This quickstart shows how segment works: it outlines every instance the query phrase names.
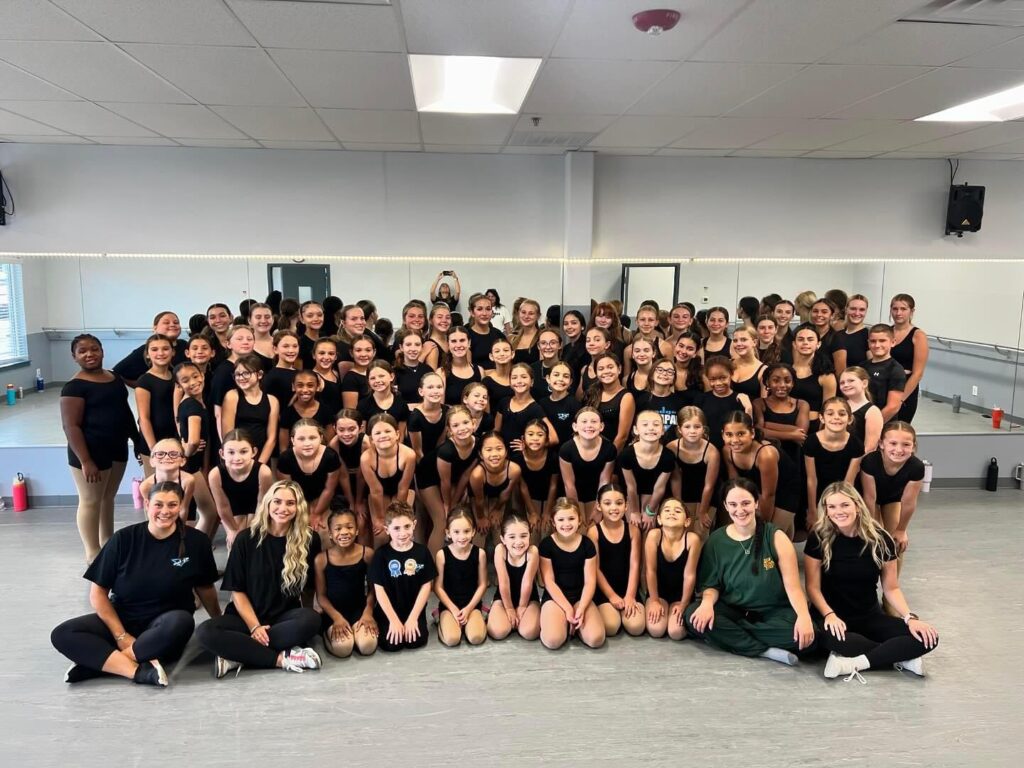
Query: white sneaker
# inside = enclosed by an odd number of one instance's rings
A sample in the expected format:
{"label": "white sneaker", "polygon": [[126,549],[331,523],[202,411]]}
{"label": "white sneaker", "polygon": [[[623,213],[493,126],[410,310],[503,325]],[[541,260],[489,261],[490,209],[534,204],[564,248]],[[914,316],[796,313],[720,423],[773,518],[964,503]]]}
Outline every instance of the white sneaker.
{"label": "white sneaker", "polygon": [[828,679],[834,679],[841,676],[847,676],[843,679],[848,682],[855,678],[864,685],[866,681],[861,674],[857,667],[853,657],[845,657],[832,652],[829,656],[824,671],[824,677]]}
{"label": "white sneaker", "polygon": [[314,649],[308,647],[304,648],[298,647],[294,647],[284,656],[282,668],[286,671],[303,673],[306,669],[316,670],[321,668],[322,664],[321,658]]}
{"label": "white sneaker", "polygon": [[234,670],[236,678],[240,672],[242,667],[241,663],[217,656],[215,659],[215,665],[214,670],[216,679],[221,679]]}
{"label": "white sneaker", "polygon": [[895,663],[893,666],[898,671],[904,671],[909,672],[919,677],[925,676],[922,657],[918,657],[913,659]]}

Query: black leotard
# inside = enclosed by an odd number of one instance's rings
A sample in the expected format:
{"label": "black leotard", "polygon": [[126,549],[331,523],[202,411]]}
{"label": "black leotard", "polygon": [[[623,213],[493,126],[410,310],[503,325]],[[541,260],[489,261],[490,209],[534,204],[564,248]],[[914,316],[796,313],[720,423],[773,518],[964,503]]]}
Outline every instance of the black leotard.
{"label": "black leotard", "polygon": [[[96,382],[75,378],[67,382],[61,390],[61,397],[74,397],[83,399],[81,428],[91,460],[101,470],[110,469],[113,462],[126,462],[128,457],[128,439],[137,435],[134,417],[128,403],[128,390],[120,376],[115,374],[110,382]],[[81,469],[81,461],[69,445],[67,449],[68,462],[71,467]]]}
{"label": "black leotard", "polygon": [[656,569],[657,577],[657,585],[659,598],[664,599],[669,605],[681,601],[682,597],[685,569],[688,558],[688,540],[684,532],[684,548],[675,561],[668,561],[663,550],[664,537],[662,533],[658,546]]}
{"label": "black leotard", "polygon": [[395,377],[398,393],[407,404],[414,404],[422,402],[423,398],[419,393],[422,376],[434,370],[423,361],[414,366],[398,366],[395,371]]}
{"label": "black leotard", "polygon": [[545,418],[545,413],[539,404],[532,400],[525,408],[517,411],[512,409],[513,400],[509,399],[499,404],[496,410],[502,415],[501,437],[508,447],[513,440],[522,439],[527,423],[532,420]]}
{"label": "black leotard", "polygon": [[345,392],[353,392],[357,393],[357,402],[370,394],[369,387],[367,381],[367,375],[350,369],[345,375],[340,384],[340,390],[343,396]]}
{"label": "black leotard", "polygon": [[498,406],[504,401],[511,398],[514,393],[510,385],[503,384],[488,376],[483,378],[482,382],[488,392],[489,402],[492,413],[497,411]]}
{"label": "black leotard", "polygon": [[[800,495],[800,476],[796,466],[785,452],[776,450],[779,458],[776,483],[775,502],[775,507],[794,513],[798,511]],[[733,463],[739,476],[748,479],[756,485],[759,490],[763,490],[760,470],[757,465],[757,458],[761,450],[768,444],[759,445],[749,469],[744,469],[736,465],[733,457]]]}
{"label": "black leotard", "polygon": [[[201,421],[200,428],[200,439],[209,442],[210,417],[208,412],[201,402],[192,397],[187,397],[180,402],[178,412],[178,421],[179,435],[183,445],[187,442],[189,434],[189,421],[191,417],[199,417]],[[201,471],[204,463],[205,449],[197,452],[187,459],[184,469],[190,473]]]}
{"label": "black leotard", "polygon": [[622,401],[625,395],[629,394],[628,390],[624,389],[620,391],[609,400],[599,402],[597,408],[602,420],[602,436],[611,442],[613,442],[619,431],[620,421],[620,415],[622,408]]}
{"label": "black leotard", "polygon": [[869,329],[865,327],[851,334],[844,331],[838,335],[841,347],[846,350],[847,355],[846,360],[846,367],[861,366],[868,360],[868,343]]}
{"label": "black leotard", "polygon": [[481,380],[479,369],[476,365],[472,365],[472,375],[468,378],[461,378],[455,375],[453,371],[445,374],[445,402],[448,406],[462,404],[463,389],[470,384]]}
{"label": "black leotard", "polygon": [[718,397],[712,392],[706,392],[701,395],[698,403],[702,410],[707,421],[708,438],[717,448],[722,449],[722,432],[727,416],[731,413],[737,411],[745,411],[740,403],[736,392],[731,392],[727,397]]}
{"label": "black leotard", "polygon": [[862,441],[853,434],[848,434],[845,446],[837,451],[828,450],[819,440],[817,431],[808,436],[803,448],[804,455],[813,459],[816,473],[818,498],[814,502],[819,500],[824,489],[831,483],[844,480],[852,461],[861,457],[865,453]]}
{"label": "black leotard", "polygon": [[554,428],[561,445],[572,439],[574,433],[572,429],[573,419],[581,406],[578,400],[569,394],[568,396],[556,401],[547,396],[539,404]]}
{"label": "black leotard", "polygon": [[680,470],[681,482],[681,500],[685,503],[700,503],[702,499],[706,482],[708,469],[707,462],[707,451],[711,443],[707,442],[700,460],[692,464],[684,461],[678,447],[674,458]]}
{"label": "black leotard", "polygon": [[504,491],[508,488],[510,481],[510,471],[511,461],[506,461],[506,470],[504,478],[498,485],[494,485],[490,484],[485,470],[482,491],[484,498],[491,499],[498,499]]}
{"label": "black leotard", "polygon": [[[459,455],[458,449],[452,440],[448,438],[437,450],[437,458],[446,462],[450,465],[450,475],[451,489],[454,491],[465,473],[471,469],[477,462],[476,442],[470,449],[468,455],[464,458]],[[453,503],[459,500],[453,499]]]}
{"label": "black leotard", "polygon": [[[367,589],[367,574],[368,568],[364,558],[366,548],[360,545],[362,555],[357,562],[349,565],[333,565],[328,558],[325,569],[326,595],[332,606],[352,625],[358,621],[366,607]],[[325,632],[332,622],[325,611],[323,618]]]}
{"label": "black leotard", "polygon": [[893,475],[888,474],[884,467],[881,453],[876,450],[863,457],[861,464],[861,471],[875,479],[876,501],[879,506],[901,501],[906,485],[910,482],[923,480],[925,472],[925,464],[916,456],[911,456],[897,472]]}
{"label": "black leotard", "polygon": [[[470,555],[465,559],[460,559],[453,554],[448,545],[443,548],[444,554],[443,586],[452,602],[460,609],[468,605],[479,585],[479,560],[481,550],[476,545],[471,546]],[[447,610],[442,603],[441,610]]]}
{"label": "black leotard", "polygon": [[420,409],[411,410],[409,418],[408,430],[410,434],[419,433],[421,437],[421,448],[423,456],[417,463],[415,474],[417,487],[421,489],[438,486],[439,482],[439,477],[437,473],[436,452],[441,440],[445,433],[446,427],[445,413],[447,408],[442,406],[440,417],[437,422],[431,422]]}
{"label": "black leotard", "polygon": [[[796,427],[800,402],[798,399],[792,412],[779,412],[771,409],[765,399],[763,403],[763,418],[765,423],[780,424],[785,426]],[[801,448],[799,444],[790,440],[780,440],[781,447],[799,467],[802,459]]]}
{"label": "black leotard", "polygon": [[[585,582],[585,565],[587,560],[596,556],[598,552],[592,541],[587,536],[581,536],[581,540],[576,549],[570,552],[562,549],[555,543],[553,537],[549,535],[539,545],[540,556],[550,559],[554,577],[554,581],[570,604],[576,604],[581,598]],[[553,599],[549,590],[545,589],[543,600],[546,602]]]}
{"label": "black leotard", "polygon": [[317,394],[316,398],[327,410],[332,416],[342,409],[341,383],[337,381],[332,381],[325,378],[318,373],[322,388]]}
{"label": "black leotard", "polygon": [[[178,432],[174,414],[173,399],[175,384],[173,378],[163,379],[147,371],[136,380],[136,389],[142,389],[150,392],[150,402],[149,413],[154,436],[157,441],[167,438],[178,438]],[[148,456],[150,452],[150,448],[143,439],[138,447],[141,454]]]}
{"label": "black leotard", "polygon": [[733,381],[731,386],[734,391],[741,394],[746,394],[751,401],[755,400],[761,396],[761,374],[766,366],[760,365],[752,376],[744,380],[738,381]]}
{"label": "black leotard", "polygon": [[325,450],[320,460],[312,473],[306,474],[302,469],[292,449],[288,449],[281,454],[277,467],[279,473],[288,475],[300,486],[311,511],[326,487],[329,476],[341,468],[341,461],[337,453],[329,449]]}
{"label": "black leotard", "polygon": [[701,347],[704,351],[705,362],[713,357],[720,356],[729,359],[731,356],[731,338],[727,337],[724,338],[725,343],[721,350],[715,351],[709,351],[707,348],[707,343],[710,337],[702,340],[701,343]]}
{"label": "black leotard", "polygon": [[602,437],[597,456],[592,460],[584,460],[580,454],[579,448],[575,439],[570,440],[559,448],[559,457],[571,465],[573,469],[577,499],[581,503],[588,503],[596,500],[597,492],[601,474],[607,464],[616,458],[616,452],[613,444]]}
{"label": "black leotard", "polygon": [[238,391],[235,419],[235,428],[243,430],[252,438],[257,456],[261,452],[268,439],[268,424],[271,410],[269,398],[267,392],[262,392],[259,402],[255,404],[250,404],[243,392]]}
{"label": "black leotard", "polygon": [[823,397],[823,388],[819,380],[819,375],[812,372],[809,376],[805,377],[794,376],[794,384],[790,394],[795,398],[807,401],[811,412],[820,413],[822,407]]}
{"label": "black leotard", "polygon": [[278,399],[282,413],[293,397],[293,383],[297,370],[276,367],[267,371],[261,383],[261,387],[264,391]]}
{"label": "black leotard", "polygon": [[[623,525],[623,534],[620,542],[612,542],[606,536],[602,525],[598,523],[597,528],[598,541],[597,546],[599,557],[599,569],[615,593],[620,597],[625,597],[628,587],[631,552],[631,539],[629,525]],[[599,587],[595,590],[594,603],[598,605],[608,602],[608,598]]]}
{"label": "black leotard", "polygon": [[866,415],[873,403],[868,402],[852,412],[853,422],[849,428],[850,433],[856,436],[863,444],[866,439]]}
{"label": "black leotard", "polygon": [[385,477],[380,474],[379,463],[380,465],[380,458],[379,453],[375,455],[374,473],[382,487],[382,492],[384,496],[392,498],[398,493],[399,484],[402,477],[404,468],[400,465],[399,460],[400,452],[396,457],[396,470],[392,475]]}
{"label": "black leotard", "polygon": [[[522,591],[522,585],[529,557],[529,552],[520,566],[512,565],[508,559],[507,550],[505,563],[509,580],[510,599],[514,608],[519,607]],[[535,579],[530,586],[530,602],[539,601],[539,593]],[[492,602],[501,601],[500,589],[496,586]]]}
{"label": "black leotard", "polygon": [[235,481],[231,476],[227,468],[222,462],[219,466],[219,474],[223,493],[227,497],[232,514],[235,517],[254,514],[259,503],[259,476],[262,465],[259,461],[255,461],[248,475],[242,481]]}
{"label": "black leotard", "polygon": [[520,466],[522,481],[525,485],[532,499],[539,501],[546,501],[549,493],[551,477],[559,475],[558,453],[553,449],[549,449],[542,467],[537,470],[530,469],[522,452],[517,452],[513,454],[512,460]]}
{"label": "black leotard", "polygon": [[652,494],[660,477],[665,474],[671,474],[673,467],[673,461],[671,453],[663,448],[660,451],[654,467],[648,469],[640,465],[639,461],[636,455],[635,443],[627,446],[619,456],[619,468],[632,472],[636,485],[636,490],[639,496]]}
{"label": "black leotard", "polygon": [[400,425],[404,422],[407,422],[410,414],[409,409],[405,402],[397,395],[393,396],[392,403],[386,410],[379,405],[372,394],[359,401],[357,409],[366,423],[375,415],[379,413],[389,413]]}

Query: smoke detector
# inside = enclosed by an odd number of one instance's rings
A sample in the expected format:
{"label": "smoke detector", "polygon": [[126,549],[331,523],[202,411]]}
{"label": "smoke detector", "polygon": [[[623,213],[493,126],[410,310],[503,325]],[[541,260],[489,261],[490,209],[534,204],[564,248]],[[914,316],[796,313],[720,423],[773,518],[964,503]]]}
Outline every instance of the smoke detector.
{"label": "smoke detector", "polygon": [[681,18],[681,13],[677,11],[668,9],[650,9],[633,14],[632,20],[636,29],[652,36],[660,35],[664,31],[668,31],[675,27]]}

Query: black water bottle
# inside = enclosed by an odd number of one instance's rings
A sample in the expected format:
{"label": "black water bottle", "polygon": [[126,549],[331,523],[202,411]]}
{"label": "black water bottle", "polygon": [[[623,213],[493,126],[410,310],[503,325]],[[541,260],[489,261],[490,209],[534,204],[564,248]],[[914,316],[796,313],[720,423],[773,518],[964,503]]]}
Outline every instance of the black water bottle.
{"label": "black water bottle", "polygon": [[985,487],[987,491],[994,492],[997,490],[998,484],[999,468],[997,460],[994,456],[990,461],[987,471],[985,483]]}

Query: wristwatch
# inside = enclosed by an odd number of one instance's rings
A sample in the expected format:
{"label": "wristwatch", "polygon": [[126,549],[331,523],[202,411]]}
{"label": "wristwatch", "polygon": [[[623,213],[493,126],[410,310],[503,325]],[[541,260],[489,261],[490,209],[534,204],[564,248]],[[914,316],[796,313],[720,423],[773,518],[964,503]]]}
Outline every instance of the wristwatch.
{"label": "wristwatch", "polygon": [[912,612],[908,612],[908,614],[902,617],[905,624],[909,625],[909,620],[919,620],[919,616]]}

